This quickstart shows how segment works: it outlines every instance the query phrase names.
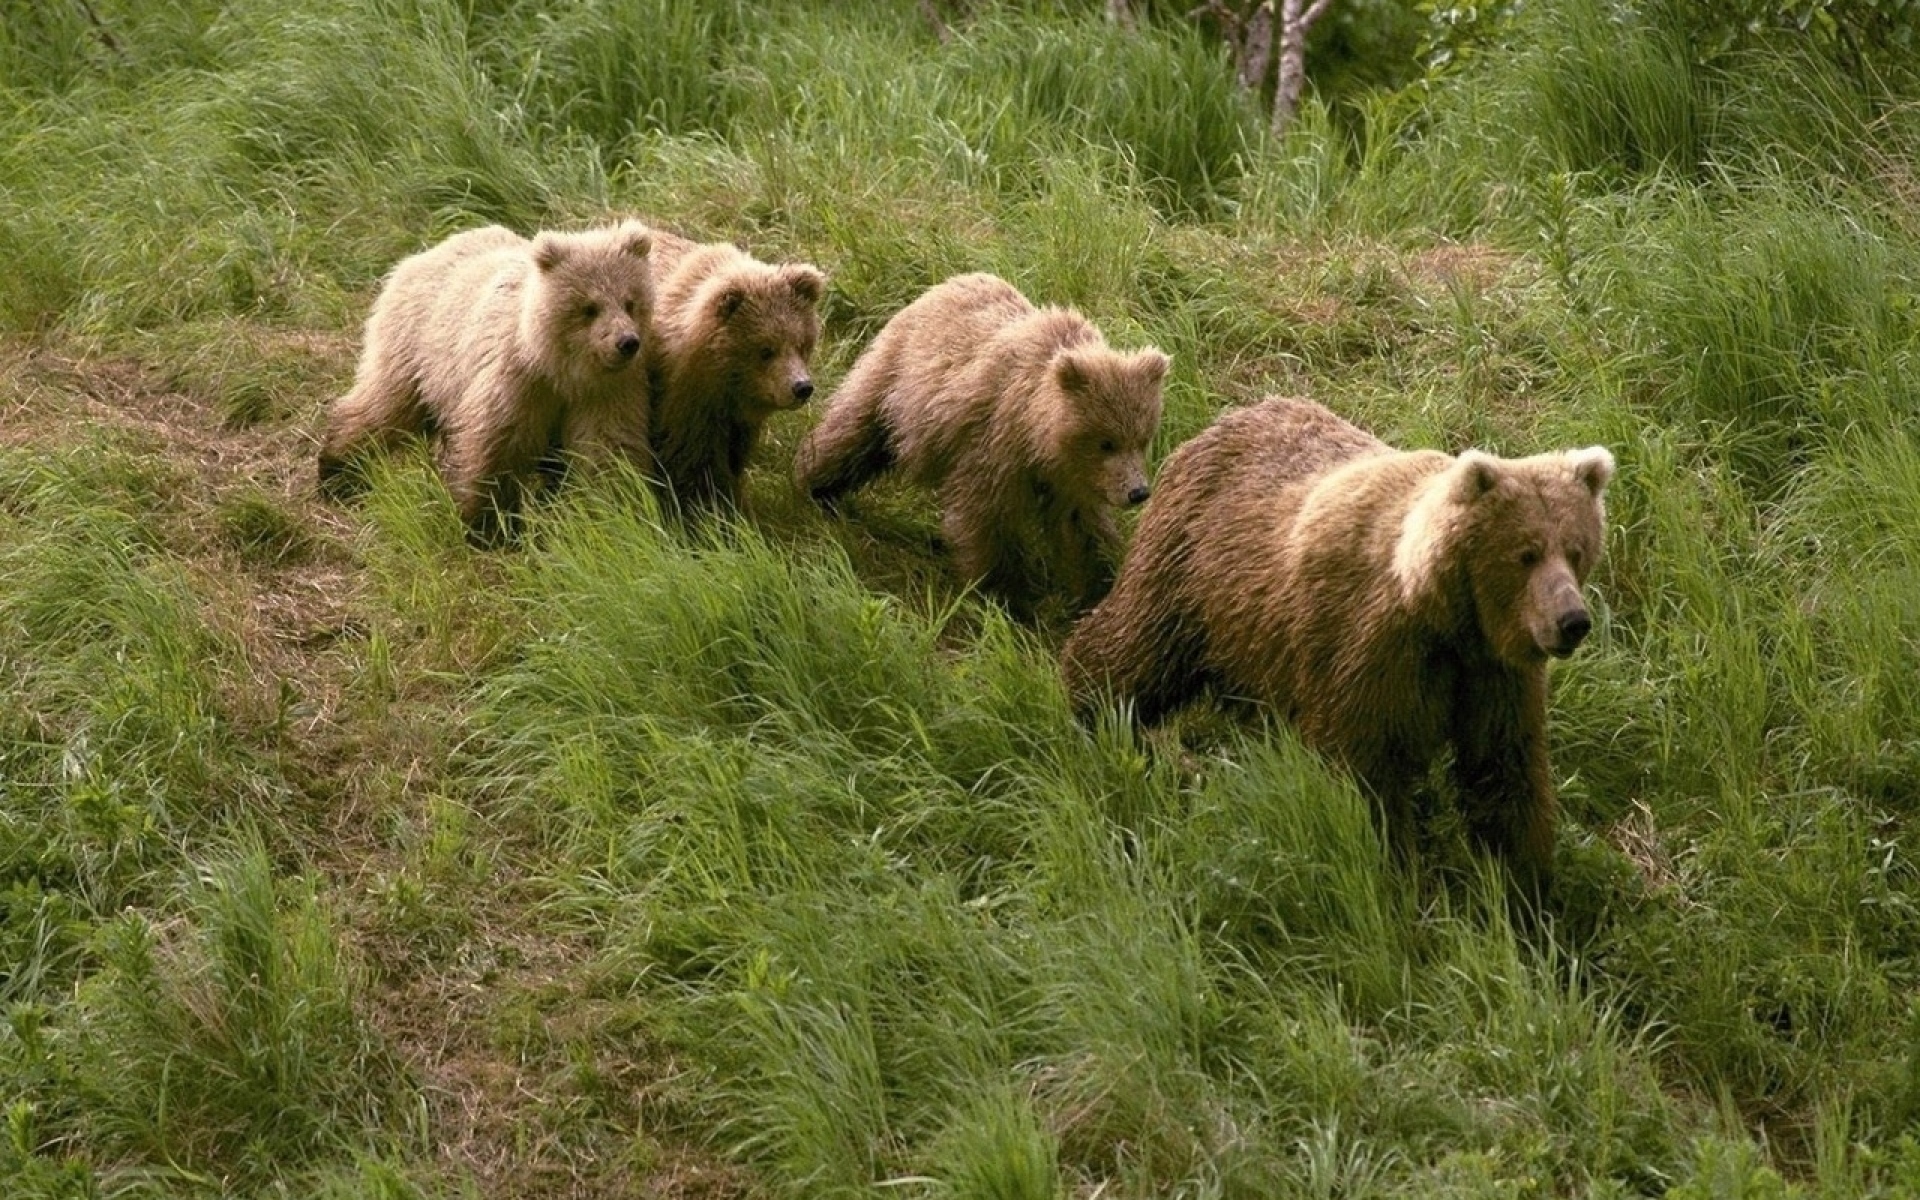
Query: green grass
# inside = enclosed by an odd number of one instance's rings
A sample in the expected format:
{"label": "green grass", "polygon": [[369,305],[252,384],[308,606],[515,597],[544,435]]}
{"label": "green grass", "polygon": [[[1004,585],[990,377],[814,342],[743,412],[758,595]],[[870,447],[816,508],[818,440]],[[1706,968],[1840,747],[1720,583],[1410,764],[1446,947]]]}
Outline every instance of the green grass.
{"label": "green grass", "polygon": [[[1684,8],[1580,0],[1479,23],[1471,51],[1399,90],[1322,91],[1276,142],[1209,37],[1169,11],[1127,33],[1086,2],[947,5],[947,40],[905,1],[686,5],[647,0],[0,4],[0,771],[0,1190],[26,1197],[855,1196],[1902,1196],[1920,1188],[1920,870],[1920,453],[1915,444],[1920,80],[1845,71],[1784,33],[1707,55]],[[594,478],[536,506],[517,547],[476,554],[421,450],[374,463],[364,499],[334,507],[311,496],[312,437],[325,403],[348,385],[367,304],[394,260],[470,224],[577,225],[623,212],[829,272],[818,374],[827,392],[890,315],[947,274],[984,269],[1174,358],[1157,456],[1262,394],[1310,393],[1399,444],[1519,453],[1604,442],[1619,459],[1590,645],[1552,672],[1561,891],[1542,926],[1522,931],[1438,788],[1416,866],[1390,860],[1359,793],[1280,729],[1202,708],[1151,734],[1070,719],[1053,663],[1060,630],[1023,628],[946,576],[927,499],[887,483],[832,521],[793,496],[785,465],[812,414],[776,417],[750,482],[753,521],[693,535],[662,523],[637,477]]]}
{"label": "green grass", "polygon": [[214,1177],[239,1190],[303,1171],[309,1164],[357,1146],[371,1150],[407,1128],[410,1107],[402,1071],[358,1010],[361,987],[312,891],[279,882],[263,847],[203,854],[196,879],[184,889],[182,928],[130,914],[104,927],[100,935],[101,967],[78,993],[72,1084],[81,1136],[106,1156],[161,1163],[182,1184]]}

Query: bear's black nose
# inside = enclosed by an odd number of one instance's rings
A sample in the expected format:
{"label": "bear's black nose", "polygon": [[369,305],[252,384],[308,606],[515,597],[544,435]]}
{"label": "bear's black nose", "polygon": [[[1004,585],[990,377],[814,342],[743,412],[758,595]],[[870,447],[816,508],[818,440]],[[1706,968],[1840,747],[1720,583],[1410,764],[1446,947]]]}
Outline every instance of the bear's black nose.
{"label": "bear's black nose", "polygon": [[796,401],[805,402],[810,398],[814,390],[814,385],[810,379],[802,379],[792,384],[792,393]]}
{"label": "bear's black nose", "polygon": [[616,343],[616,350],[624,358],[631,358],[637,353],[641,345],[641,340],[637,334],[629,333],[620,337]]}
{"label": "bear's black nose", "polygon": [[1578,646],[1591,631],[1592,623],[1589,614],[1583,610],[1575,610],[1562,615],[1558,624],[1562,652],[1569,653]]}
{"label": "bear's black nose", "polygon": [[1150,489],[1145,485],[1138,485],[1129,490],[1126,497],[1129,506],[1136,506],[1149,499]]}

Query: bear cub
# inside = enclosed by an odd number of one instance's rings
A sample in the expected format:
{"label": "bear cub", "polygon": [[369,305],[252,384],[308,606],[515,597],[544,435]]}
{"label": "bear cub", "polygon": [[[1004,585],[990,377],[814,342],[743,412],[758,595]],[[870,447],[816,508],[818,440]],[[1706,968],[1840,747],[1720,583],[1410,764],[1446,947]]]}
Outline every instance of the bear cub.
{"label": "bear cub", "polygon": [[648,468],[649,391],[644,354],[653,307],[650,229],[630,220],[615,226],[574,233],[542,232],[530,241],[499,225],[466,231],[404,260],[390,273],[370,313],[354,386],[328,411],[317,464],[321,489],[335,496],[351,488],[350,465],[368,447],[389,447],[406,434],[436,435],[440,471],[472,538],[493,541],[527,494],[541,486],[541,466],[557,449],[597,462],[621,454]]}
{"label": "bear cub", "polygon": [[960,577],[1000,597],[1017,616],[1031,617],[1045,598],[1058,595],[1074,614],[1096,603],[1113,579],[1121,546],[1115,510],[1147,499],[1146,454],[1159,423],[1168,357],[1157,349],[1115,351],[1090,322],[1070,308],[1037,307],[1004,279],[980,273],[957,276],[937,285],[894,316],[856,362],[795,457],[796,486],[825,508],[892,468],[939,496],[943,534]]}
{"label": "bear cub", "polygon": [[668,502],[686,517],[720,509],[740,511],[744,503],[743,476],[757,448],[765,423],[773,414],[805,404],[815,391],[809,363],[820,335],[819,303],[827,281],[820,269],[805,263],[768,264],[727,243],[700,244],[656,229],[655,270],[660,286],[648,367],[655,398],[653,444]]}
{"label": "bear cub", "polygon": [[1127,704],[1138,721],[1154,722],[1207,689],[1260,704],[1296,727],[1303,741],[1350,770],[1381,807],[1388,836],[1404,854],[1412,843],[1411,791],[1446,747],[1471,835],[1511,868],[1510,880],[1537,899],[1549,884],[1556,802],[1547,751],[1547,661],[1571,655],[1593,626],[1581,589],[1604,549],[1604,496],[1615,462],[1604,446],[1509,460],[1478,452],[1398,451],[1310,400],[1275,398],[1228,414],[1169,457],[1112,593],[1077,625],[1061,652],[1067,691],[1083,717],[1106,699]]}

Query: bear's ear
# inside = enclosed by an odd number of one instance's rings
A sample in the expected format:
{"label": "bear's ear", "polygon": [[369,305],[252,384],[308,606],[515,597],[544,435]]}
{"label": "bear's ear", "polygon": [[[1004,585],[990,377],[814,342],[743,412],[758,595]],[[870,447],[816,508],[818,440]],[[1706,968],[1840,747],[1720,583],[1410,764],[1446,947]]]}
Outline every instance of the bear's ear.
{"label": "bear's ear", "polygon": [[745,289],[739,283],[730,283],[718,289],[711,302],[712,310],[716,318],[722,322],[729,321],[745,303],[747,298]]}
{"label": "bear's ear", "polygon": [[1477,450],[1468,450],[1459,455],[1452,470],[1454,476],[1449,493],[1458,504],[1470,504],[1495,489],[1500,484],[1500,462],[1493,457]]}
{"label": "bear's ear", "polygon": [[820,299],[826,283],[824,274],[809,264],[790,264],[781,268],[781,273],[792,294],[807,305],[816,305]]}
{"label": "bear's ear", "polygon": [[645,258],[649,256],[653,245],[653,237],[650,229],[638,221],[627,221],[622,224],[619,231],[622,237],[621,249],[627,254],[636,258]]}
{"label": "bear's ear", "polygon": [[538,270],[544,273],[551,272],[563,262],[567,254],[566,244],[560,235],[550,232],[542,232],[534,240],[531,251],[534,262]]}
{"label": "bear's ear", "polygon": [[1606,447],[1598,445],[1567,453],[1576,478],[1586,485],[1596,499],[1602,496],[1615,471],[1615,459]]}
{"label": "bear's ear", "polygon": [[1053,371],[1056,381],[1063,391],[1073,394],[1083,395],[1091,391],[1092,377],[1084,362],[1072,350],[1062,350],[1053,359]]}
{"label": "bear's ear", "polygon": [[1139,352],[1135,357],[1136,365],[1142,380],[1149,384],[1157,384],[1164,380],[1170,365],[1170,357],[1157,349],[1150,348]]}

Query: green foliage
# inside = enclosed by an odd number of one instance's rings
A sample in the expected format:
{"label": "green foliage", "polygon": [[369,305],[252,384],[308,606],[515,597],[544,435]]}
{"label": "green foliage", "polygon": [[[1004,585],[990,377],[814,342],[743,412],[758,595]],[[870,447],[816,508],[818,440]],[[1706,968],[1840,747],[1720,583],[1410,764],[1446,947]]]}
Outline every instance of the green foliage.
{"label": "green foliage", "polygon": [[48,5],[26,0],[10,0],[0,11],[6,18],[0,22],[0,74],[15,88],[33,87],[50,92],[64,91],[80,78],[86,70],[92,47],[83,8],[77,5]]}
{"label": "green foliage", "polygon": [[[1903,7],[1864,0],[1688,6],[1585,0],[1493,10],[1417,85],[1358,94],[1362,46],[1400,44],[1406,5],[1338,5],[1309,59],[1319,92],[1285,140],[1268,140],[1208,32],[1163,4],[1129,32],[1090,1],[944,5],[947,37],[905,0],[686,5],[643,0],[0,4],[0,803],[0,1191],[27,1196],[634,1194],[1060,1196],[1908,1195],[1920,1180],[1920,1019],[1911,998],[1919,955],[1920,455],[1914,431],[1920,108],[1898,53]],[[794,496],[783,466],[809,415],[775,416],[750,478],[752,519],[691,532],[661,521],[638,475],[568,480],[505,551],[470,549],[424,445],[378,459],[352,506],[310,500],[311,429],[351,373],[357,328],[383,270],[456,227],[578,225],[619,211],[827,268],[824,390],[893,313],[943,276],[985,268],[1174,358],[1158,458],[1237,402],[1309,392],[1401,445],[1514,452],[1604,442],[1619,458],[1590,646],[1552,672],[1561,891],[1536,927],[1511,926],[1502,885],[1434,789],[1416,862],[1389,858],[1365,797],[1284,731],[1204,706],[1152,734],[1070,720],[1053,662],[1059,630],[1021,628],[945,575],[923,496],[884,485],[832,520]]]}
{"label": "green foliage", "polygon": [[1859,68],[1873,64],[1901,66],[1920,38],[1920,7],[1911,0],[1716,0],[1696,7],[1694,18],[1703,55],[1719,53],[1757,38],[1790,33],[1805,39],[1825,54]]}
{"label": "green foliage", "polygon": [[1663,6],[1619,4],[1611,0],[1574,0],[1570,3],[1522,6],[1499,27],[1504,53],[1468,60],[1462,85],[1439,97],[1437,108],[1442,123],[1460,122],[1484,137],[1499,129],[1499,141],[1484,156],[1536,174],[1545,171],[1597,172],[1608,183],[1665,171],[1692,172],[1701,161],[1702,88],[1684,30]]}
{"label": "green foliage", "polygon": [[[148,873],[171,859],[175,841],[241,800],[270,800],[272,791],[231,737],[218,693],[220,660],[233,652],[200,622],[185,582],[163,561],[144,507],[159,481],[143,477],[140,466],[102,447],[69,458],[49,460],[17,452],[0,457],[0,489],[16,510],[0,521],[0,571],[9,583],[0,596],[0,625],[8,648],[0,661],[9,699],[1,713],[10,740],[0,785],[9,800],[0,849],[9,880],[76,892],[96,909],[109,911],[144,893]],[[107,507],[115,490],[125,495],[126,509]]]}
{"label": "green foliage", "polygon": [[286,510],[269,498],[257,494],[235,498],[225,503],[218,515],[222,540],[244,558],[266,564],[277,564],[299,559],[311,551],[306,532]]}
{"label": "green foliage", "polygon": [[1029,1105],[1020,1098],[1002,1092],[970,1100],[955,1113],[935,1176],[945,1184],[942,1194],[969,1200],[1051,1200],[1061,1194],[1057,1144]]}
{"label": "green foliage", "polygon": [[1005,21],[970,30],[943,69],[950,79],[964,80],[975,106],[981,97],[1004,97],[984,149],[989,157],[1017,164],[1020,128],[1059,128],[1070,139],[1082,138],[1120,153],[1144,183],[1187,212],[1205,207],[1207,197],[1234,179],[1245,139],[1256,126],[1226,78],[1224,54],[1195,35],[1174,32],[1162,38],[1139,38],[1095,21],[1052,27]]}
{"label": "green foliage", "polygon": [[[1776,52],[1791,47],[1807,50],[1822,59],[1862,73],[1891,69],[1905,70],[1920,27],[1920,9],[1910,0],[1719,0],[1682,4],[1662,2],[1649,6],[1638,0],[1610,0],[1616,12],[1651,7],[1678,21],[1686,33],[1691,55],[1701,63],[1713,63],[1759,45]],[[1435,64],[1443,66],[1475,54],[1503,33],[1505,24],[1528,6],[1508,0],[1491,4],[1456,3],[1445,0],[1420,0],[1418,7],[1427,15],[1431,32],[1430,53]]]}
{"label": "green foliage", "polygon": [[1827,433],[1886,411],[1848,379],[1873,368],[1896,329],[1893,283],[1896,268],[1886,242],[1828,203],[1812,202],[1785,183],[1730,194],[1693,190],[1643,210],[1651,224],[1600,209],[1591,215],[1609,226],[1603,235],[1575,232],[1575,240],[1605,246],[1580,267],[1596,294],[1582,300],[1622,325],[1621,343],[1644,354],[1645,387],[1661,389],[1664,410],[1674,419],[1700,421],[1717,450],[1760,487],[1776,486],[1803,465],[1807,451]]}
{"label": "green foliage", "polygon": [[231,854],[203,859],[203,875],[186,891],[183,927],[129,915],[103,930],[102,968],[82,991],[74,1076],[82,1135],[111,1160],[133,1159],[183,1174],[226,1178],[243,1187],[298,1169],[318,1156],[375,1142],[406,1093],[403,1074],[357,1011],[361,986],[311,890],[282,889],[262,848],[248,845]]}
{"label": "green foliage", "polygon": [[735,3],[687,5],[664,0],[599,0],[549,11],[526,5],[526,30],[510,22],[499,38],[500,52],[525,65],[527,83],[556,127],[573,129],[616,151],[631,134],[658,133],[674,136],[729,133],[744,111],[736,82],[730,78],[736,56],[751,53],[755,33],[748,7]]}

